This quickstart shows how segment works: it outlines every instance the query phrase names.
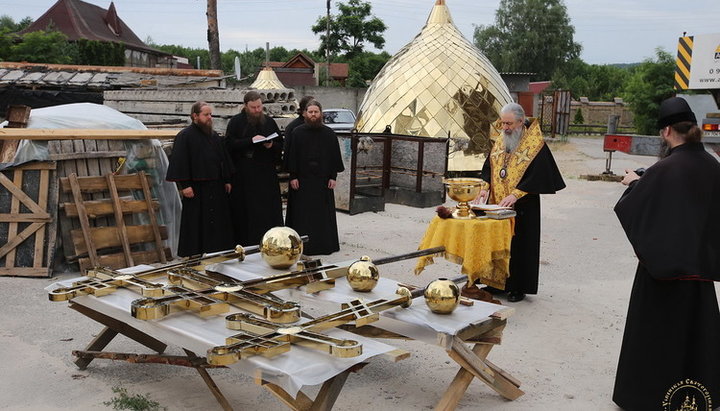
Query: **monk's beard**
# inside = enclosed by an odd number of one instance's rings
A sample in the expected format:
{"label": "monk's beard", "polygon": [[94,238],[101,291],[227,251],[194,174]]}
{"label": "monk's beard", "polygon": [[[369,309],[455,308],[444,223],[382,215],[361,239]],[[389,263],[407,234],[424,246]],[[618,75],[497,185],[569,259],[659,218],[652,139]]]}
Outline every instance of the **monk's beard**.
{"label": "monk's beard", "polygon": [[506,152],[510,152],[515,150],[519,144],[523,131],[523,127],[519,127],[507,133],[506,131],[503,136]]}
{"label": "monk's beard", "polygon": [[203,133],[209,136],[212,135],[213,131],[212,122],[205,124],[199,122],[195,122],[196,125],[201,129]]}
{"label": "monk's beard", "polygon": [[256,114],[252,114],[248,113],[247,116],[248,123],[253,126],[263,126],[265,123],[265,115],[262,113]]}
{"label": "monk's beard", "polygon": [[318,128],[322,126],[323,125],[322,118],[320,118],[320,117],[316,119],[306,118],[305,121],[308,126],[312,128]]}
{"label": "monk's beard", "polygon": [[660,149],[658,155],[658,159],[662,159],[668,156],[670,151],[670,147],[667,141],[663,138],[662,139]]}

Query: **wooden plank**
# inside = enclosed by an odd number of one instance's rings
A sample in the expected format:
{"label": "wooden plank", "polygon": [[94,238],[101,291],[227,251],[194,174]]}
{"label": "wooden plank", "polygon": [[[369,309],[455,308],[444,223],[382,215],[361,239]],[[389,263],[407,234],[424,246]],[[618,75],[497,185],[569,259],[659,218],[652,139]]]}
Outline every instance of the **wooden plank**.
{"label": "wooden plank", "polygon": [[49,222],[53,220],[49,215],[29,214],[20,214],[22,213],[14,214],[2,213],[0,216],[0,223],[7,223],[30,222]]}
{"label": "wooden plank", "polygon": [[[89,238],[93,242],[95,250],[99,250],[112,247],[120,247],[122,246],[117,227],[88,227]],[[153,233],[151,225],[137,225],[135,226],[126,226],[127,230],[129,244],[145,243],[153,241]],[[72,230],[72,236],[76,249],[78,255],[83,255],[89,252],[88,246],[82,244],[85,234],[83,230]],[[167,238],[167,226],[160,226],[160,233],[163,240]]]}
{"label": "wooden plank", "polygon": [[0,267],[0,276],[6,276],[29,277],[48,277],[48,272],[49,268],[45,267],[36,268],[34,267]]}
{"label": "wooden plank", "polygon": [[54,170],[57,168],[56,163],[51,161],[45,162],[33,162],[24,164],[19,166],[13,167],[14,169],[29,170]]}
{"label": "wooden plank", "polygon": [[4,128],[0,130],[0,140],[20,140],[24,139],[31,140],[99,140],[103,139],[112,140],[133,140],[156,139],[173,139],[181,129],[137,130],[120,129],[116,130],[100,129],[10,129]]}
{"label": "wooden plank", "polygon": [[[127,232],[116,187],[114,181],[114,174],[106,174],[107,183],[113,206],[115,219],[115,224],[124,253],[127,268],[136,265],[133,261]],[[158,251],[162,253],[162,250]]]}
{"label": "wooden plank", "polygon": [[142,185],[144,195],[147,206],[147,211],[149,216],[155,242],[156,250],[162,263],[166,263],[167,261],[163,252],[164,244],[159,230],[158,221],[152,203],[152,197],[148,182],[149,177],[141,170],[138,175]]}
{"label": "wooden plank", "polygon": [[[27,203],[34,203],[21,189],[22,185],[22,170],[13,170],[13,180],[11,181],[2,173],[0,173],[0,183],[7,188],[11,196],[11,203],[10,214],[18,214],[20,202]],[[5,247],[0,248],[0,258],[7,253],[5,264],[6,267],[14,267],[16,252],[15,247],[24,241],[27,237],[18,236],[18,222],[10,222],[8,229],[8,242]],[[11,243],[15,245],[10,246]],[[6,248],[8,250],[3,252]]]}
{"label": "wooden plank", "polygon": [[88,159],[95,158],[99,159],[114,158],[122,157],[126,155],[126,151],[96,151],[98,152],[86,153],[69,153],[49,154],[49,160],[56,161],[82,159],[80,158]]}
{"label": "wooden plank", "polygon": [[[85,201],[84,204],[89,218],[95,218],[99,216],[114,215],[114,210],[112,202],[107,199],[102,200],[92,201]],[[147,204],[145,200],[131,200],[120,198],[120,208],[123,214],[130,214],[148,211],[147,210]],[[66,215],[72,217],[78,217],[77,209],[74,203],[65,203],[60,206],[64,211]],[[155,210],[159,210],[159,201],[153,199],[152,205]]]}
{"label": "wooden plank", "polygon": [[314,401],[311,410],[316,411],[330,411],[338,397],[349,375],[350,370],[346,370],[327,381],[323,384]]}
{"label": "wooden plank", "polygon": [[[33,263],[33,267],[38,268],[43,266],[45,234],[46,226],[36,231]],[[38,204],[41,209],[46,210],[48,204],[49,174],[49,170],[40,170],[40,181],[38,195]]]}
{"label": "wooden plank", "polygon": [[[233,409],[229,402],[222,393],[219,388],[214,381],[205,368],[201,367],[194,367],[200,375],[203,380],[209,389],[218,402],[225,411],[232,411]],[[199,359],[191,350],[183,349],[188,356],[192,360],[190,361]]]}
{"label": "wooden plank", "polygon": [[[102,340],[99,334],[96,338],[97,342],[93,342],[85,348],[86,351],[101,351],[115,335],[110,336],[113,332],[122,334],[160,354],[164,352],[168,345],[145,333],[132,327],[128,324],[101,313],[71,300],[69,303],[69,307],[102,324],[108,329],[107,334]],[[105,330],[104,331],[100,334],[104,334]]]}
{"label": "wooden plank", "polygon": [[[85,350],[88,351],[100,351],[110,343],[118,333],[118,332],[106,326],[88,345]],[[95,358],[89,357],[79,357],[75,362],[79,369],[82,370],[86,369],[89,364]]]}
{"label": "wooden plank", "polygon": [[0,163],[12,163],[15,157],[20,140],[12,140],[8,139],[0,142]]}
{"label": "wooden plank", "polygon": [[[115,269],[118,268],[124,268],[124,256],[121,252],[116,254],[107,254],[98,256],[99,261],[98,265],[102,267],[107,267]],[[157,262],[157,253],[153,250],[151,251],[137,251],[132,253],[132,257],[136,264],[149,264]],[[89,258],[83,257],[78,259],[79,266],[81,271],[85,271],[86,269],[93,268]],[[167,260],[171,258],[171,251],[168,247],[164,249]]]}
{"label": "wooden plank", "polygon": [[391,351],[390,351],[383,354],[383,357],[390,360],[394,362],[398,362],[405,359],[409,358],[412,354],[408,351],[400,349],[396,349]]}
{"label": "wooden plank", "polygon": [[[107,183],[105,178],[100,176],[88,176],[77,179],[82,192],[96,192],[107,191]],[[116,186],[119,191],[134,190],[138,190],[142,189],[142,183],[136,178],[136,174],[129,174],[127,175],[116,175],[115,180]],[[62,192],[71,192],[71,187],[67,178],[60,178]]]}
{"label": "wooden plank", "polygon": [[[71,235],[72,230],[80,227],[78,219],[69,217],[63,214],[59,214],[58,219],[62,248],[64,257],[68,260],[72,260],[77,255],[75,251]],[[59,154],[74,153],[73,146],[71,141],[49,141],[48,146],[50,154]],[[56,180],[70,175],[75,172],[75,161],[59,161],[57,171]],[[60,192],[58,182],[58,200],[63,203],[72,201],[72,196],[71,192]]]}
{"label": "wooden plank", "polygon": [[98,266],[98,259],[95,245],[93,242],[88,219],[83,203],[82,195],[81,193],[76,174],[73,174],[69,177],[76,206],[78,210],[80,224],[82,231],[82,237],[83,241],[74,241],[76,253],[81,254],[78,250],[80,248],[84,248],[89,255],[89,257],[93,266]]}
{"label": "wooden plank", "polygon": [[48,277],[52,275],[53,262],[56,252],[57,232],[59,223],[58,214],[58,204],[59,196],[58,187],[57,172],[55,169],[55,163],[53,163],[53,167],[50,171],[48,194],[48,211],[51,216],[52,221],[47,224],[48,228],[47,233],[47,249],[45,262]]}
{"label": "wooden plank", "polygon": [[266,389],[278,398],[282,402],[292,410],[301,411],[310,410],[314,402],[301,391],[298,391],[297,398],[294,398],[283,389],[275,384],[263,380],[257,381],[256,379],[256,383]]}

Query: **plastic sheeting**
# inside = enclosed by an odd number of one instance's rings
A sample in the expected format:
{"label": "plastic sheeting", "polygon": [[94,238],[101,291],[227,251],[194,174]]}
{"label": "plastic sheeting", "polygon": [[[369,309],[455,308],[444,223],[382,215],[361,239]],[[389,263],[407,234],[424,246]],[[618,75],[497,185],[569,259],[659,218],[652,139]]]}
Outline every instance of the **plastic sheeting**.
{"label": "plastic sheeting", "polygon": [[[290,351],[271,358],[255,356],[228,366],[252,377],[259,376],[263,379],[279,386],[294,397],[303,386],[312,386],[320,384],[358,363],[366,361],[370,358],[397,349],[389,345],[338,329],[333,329],[324,332],[331,337],[359,341],[363,346],[363,352],[360,356],[349,358],[339,358],[305,347],[293,346]],[[226,329],[223,315],[204,318],[189,312],[175,313],[161,320],[151,321],[144,321],[133,318],[130,314],[130,303],[142,296],[127,289],[117,289],[116,291],[103,297],[87,296],[75,297],[73,301],[121,321],[169,345],[185,348],[201,356],[205,356],[208,349],[225,344],[225,339],[238,331]],[[47,292],[60,287],[65,287],[88,277],[81,277],[55,283],[45,288]],[[153,268],[149,266],[143,265],[119,271],[131,273]],[[267,270],[267,266],[256,262],[253,267]],[[232,307],[228,314],[242,312]]]}
{"label": "plastic sheeting", "polygon": [[[415,298],[408,309],[398,307],[381,312],[379,321],[373,323],[374,326],[394,332],[431,344],[438,344],[439,334],[456,335],[462,330],[470,325],[489,321],[492,314],[508,307],[475,300],[472,306],[459,305],[451,314],[436,314],[430,311],[423,298]],[[312,294],[304,292],[304,287],[278,291],[274,293],[284,299],[299,302],[303,307],[310,306],[320,307],[322,311],[338,310],[341,304],[356,299],[371,301],[393,297],[399,285],[394,279],[382,278],[382,267],[380,267],[380,279],[376,287],[370,292],[354,292],[344,277],[335,280],[335,287]],[[264,263],[259,255],[251,255],[243,262],[229,261],[208,266],[207,270],[224,274],[240,280],[245,280],[259,277],[257,273],[262,272],[268,276],[273,273],[258,270]],[[333,263],[342,266],[353,262],[349,261],[344,263]]]}
{"label": "plastic sheeting", "polygon": [[[182,204],[176,185],[165,180],[168,163],[168,157],[162,149],[160,141],[156,140],[126,140],[125,145],[127,152],[124,168],[119,172],[127,174],[143,171],[152,177],[151,195],[160,200],[159,224],[167,226],[168,234],[167,244],[176,256]],[[142,130],[147,129],[142,122],[107,106],[90,103],[75,103],[32,110],[26,128],[41,129],[129,129]],[[33,161],[46,161],[50,158],[46,141],[21,140],[12,163],[0,163],[0,170]],[[4,127],[8,122],[2,122],[0,126]]]}

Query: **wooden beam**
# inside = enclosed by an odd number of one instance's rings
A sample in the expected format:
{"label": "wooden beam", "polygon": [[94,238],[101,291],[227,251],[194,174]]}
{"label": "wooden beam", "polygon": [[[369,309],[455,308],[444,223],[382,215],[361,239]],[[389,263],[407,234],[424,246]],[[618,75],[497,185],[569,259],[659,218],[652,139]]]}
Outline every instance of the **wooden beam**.
{"label": "wooden beam", "polygon": [[6,276],[29,277],[47,277],[48,275],[49,268],[21,267],[0,267],[0,276]]}
{"label": "wooden beam", "polygon": [[[102,199],[100,200],[93,200],[84,202],[87,214],[91,218],[113,215],[114,211],[112,203],[107,199]],[[121,198],[120,201],[121,209],[123,214],[132,214],[147,211],[147,202],[144,200],[130,200]],[[77,209],[74,203],[64,203],[59,206],[65,211],[66,216],[71,217],[77,217],[78,215]],[[153,199],[152,204],[154,209],[159,211],[159,201]],[[0,222],[1,218],[6,214],[0,214]]]}
{"label": "wooden beam", "polygon": [[127,155],[127,151],[99,151],[97,152],[67,153],[51,153],[49,156],[49,160],[53,161],[72,160],[80,159],[103,158],[111,158],[124,157]]}
{"label": "wooden beam", "polygon": [[201,77],[215,77],[219,78],[223,76],[223,70],[208,70],[190,69],[168,68],[135,67],[121,66],[80,65],[57,64],[41,63],[18,62],[0,62],[0,68],[30,70],[34,71],[38,70],[71,71],[117,73],[132,73],[158,75]]}
{"label": "wooden beam", "polygon": [[[78,183],[80,188],[83,193],[88,193],[103,192],[107,191],[107,182],[105,177],[95,176],[78,177]],[[142,183],[137,178],[135,174],[129,174],[127,175],[119,175],[115,176],[115,182],[116,186],[119,191],[140,190],[143,188]],[[70,192],[73,191],[69,182],[69,176],[60,178],[62,192]]]}
{"label": "wooden beam", "polygon": [[153,205],[153,200],[149,185],[149,177],[143,171],[139,171],[138,176],[141,182],[144,195],[147,206],[147,212],[149,216],[155,242],[156,250],[162,264],[167,262],[163,251],[164,247],[163,243],[163,239],[160,232],[158,222]]}
{"label": "wooden beam", "polygon": [[132,257],[132,253],[124,220],[121,206],[113,174],[106,174],[106,179],[113,206],[115,219],[115,223],[121,244],[123,248],[126,263],[128,267],[134,266],[135,264]]}
{"label": "wooden beam", "polygon": [[313,401],[305,395],[302,391],[298,391],[297,398],[294,398],[283,389],[275,384],[266,381],[261,379],[256,379],[256,383],[266,389],[278,398],[282,402],[292,410],[299,411],[304,411],[312,409]]}
{"label": "wooden beam", "polygon": [[[113,247],[122,247],[122,242],[118,235],[118,228],[114,226],[108,227],[88,227],[86,233],[85,229],[79,230],[72,230],[71,234],[77,255],[83,255],[90,252],[90,248],[86,241],[91,241],[94,246],[92,247],[95,251],[106,248]],[[152,227],[149,225],[131,225],[126,227],[128,238],[130,244],[153,242],[154,238]],[[162,240],[167,239],[167,227],[163,225],[160,229],[160,233]],[[85,234],[89,237],[85,240]],[[84,238],[86,243],[83,244]]]}
{"label": "wooden beam", "polygon": [[104,129],[12,129],[2,128],[0,131],[0,140],[20,140],[24,139],[29,140],[133,140],[156,139],[171,139],[175,137],[180,130],[179,129],[157,130],[139,130],[117,129],[112,130]]}
{"label": "wooden beam", "polygon": [[77,254],[82,254],[78,249],[81,244],[89,255],[92,265],[98,266],[97,255],[97,250],[93,242],[88,218],[83,203],[83,199],[76,174],[70,174],[69,179],[75,204],[79,214],[79,220],[81,227],[82,241],[74,241],[74,243]]}

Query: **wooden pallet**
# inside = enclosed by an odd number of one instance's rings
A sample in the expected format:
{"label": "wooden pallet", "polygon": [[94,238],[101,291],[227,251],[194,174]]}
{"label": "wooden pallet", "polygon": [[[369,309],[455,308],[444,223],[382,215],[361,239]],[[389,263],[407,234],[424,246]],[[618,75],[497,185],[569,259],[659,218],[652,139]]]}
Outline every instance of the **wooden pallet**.
{"label": "wooden pallet", "polygon": [[[151,197],[149,177],[145,173],[141,172],[136,174],[122,175],[107,174],[102,177],[79,177],[74,173],[60,179],[61,192],[72,196],[72,202],[66,202],[61,205],[66,217],[79,221],[80,229],[70,230],[72,253],[78,260],[81,270],[93,267],[121,268],[141,264],[159,262],[166,263],[171,257],[170,249],[162,243],[168,236],[166,227],[158,224],[156,212],[159,208],[159,202]],[[108,224],[92,226],[91,222],[96,222],[101,219],[108,219]],[[145,215],[148,224],[133,224]],[[132,197],[133,193],[141,193],[143,198],[138,200]],[[153,245],[153,249],[145,250],[145,244]],[[121,197],[120,192],[129,194]]]}
{"label": "wooden pallet", "polygon": [[55,170],[55,162],[36,162],[6,169],[0,172],[0,245],[0,276],[50,277],[52,270],[52,261],[57,229],[57,208],[58,200],[57,181],[54,176]]}

